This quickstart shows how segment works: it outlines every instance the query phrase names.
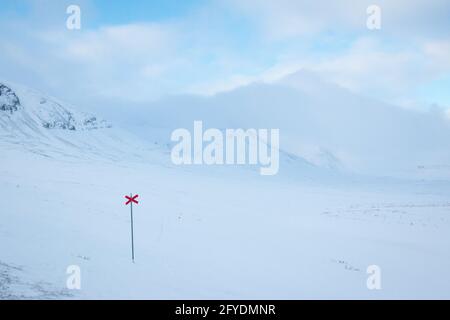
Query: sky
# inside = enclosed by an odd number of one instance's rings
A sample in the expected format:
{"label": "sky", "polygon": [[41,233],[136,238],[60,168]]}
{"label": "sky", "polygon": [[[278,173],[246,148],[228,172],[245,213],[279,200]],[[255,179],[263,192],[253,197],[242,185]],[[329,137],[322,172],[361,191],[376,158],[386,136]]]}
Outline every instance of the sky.
{"label": "sky", "polygon": [[[116,101],[143,103],[157,100],[167,95],[190,94],[210,95],[256,82],[274,82],[303,68],[356,93],[408,108],[450,108],[450,2],[446,0],[400,0],[358,1],[344,0],[324,1],[288,0],[164,0],[159,1],[57,0],[0,0],[0,26],[3,32],[0,42],[0,78],[32,87],[74,103],[84,103],[88,101]],[[81,30],[70,30],[66,27],[67,7],[73,4],[79,6],[81,11]],[[381,10],[381,28],[373,31],[367,28],[367,7],[377,4]]]}

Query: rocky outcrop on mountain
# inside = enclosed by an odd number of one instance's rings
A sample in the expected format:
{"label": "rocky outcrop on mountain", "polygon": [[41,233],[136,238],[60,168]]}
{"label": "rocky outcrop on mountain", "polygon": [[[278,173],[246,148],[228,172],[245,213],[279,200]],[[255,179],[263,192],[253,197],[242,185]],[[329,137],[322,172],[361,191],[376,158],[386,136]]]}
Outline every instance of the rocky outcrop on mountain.
{"label": "rocky outcrop on mountain", "polygon": [[[46,96],[36,91],[18,86],[11,86],[0,83],[0,112],[4,111],[3,115],[7,118],[20,109],[27,122],[26,128],[30,126],[31,122],[46,129],[54,129],[75,131],[80,130],[88,130],[105,128],[109,128],[112,126],[104,120],[98,119],[97,117],[67,107],[66,105],[54,98]],[[12,123],[18,121],[11,118]]]}
{"label": "rocky outcrop on mountain", "polygon": [[0,111],[3,111],[11,113],[17,111],[20,106],[20,101],[16,94],[8,87],[7,86],[0,83]]}

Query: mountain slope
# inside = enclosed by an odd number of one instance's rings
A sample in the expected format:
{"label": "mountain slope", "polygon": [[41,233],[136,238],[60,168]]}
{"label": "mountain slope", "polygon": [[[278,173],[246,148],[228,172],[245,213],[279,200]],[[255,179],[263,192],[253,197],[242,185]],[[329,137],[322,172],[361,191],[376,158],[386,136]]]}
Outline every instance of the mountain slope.
{"label": "mountain slope", "polygon": [[[154,120],[152,124],[146,125],[145,132],[137,132],[131,133],[133,126],[129,127],[125,130],[114,127],[108,122],[93,115],[80,112],[74,107],[57,99],[25,87],[4,82],[1,85],[3,89],[1,97],[4,102],[0,111],[0,143],[3,149],[13,149],[17,151],[27,151],[50,157],[61,158],[90,159],[94,158],[115,160],[124,159],[131,159],[172,166],[170,154],[171,148],[174,144],[170,139],[172,131],[177,129],[177,125],[185,124],[188,130],[192,130],[192,118],[196,111],[185,113],[179,113],[178,117],[184,117],[182,122],[174,121],[167,124],[156,110],[149,110],[145,117],[136,117],[144,119],[149,118]],[[302,177],[328,174],[305,159],[280,149],[280,166],[287,175],[295,174]],[[197,170],[206,173],[212,170],[225,170],[236,171],[236,167],[254,171],[259,170],[260,165],[240,165],[232,166],[220,167],[214,166],[190,167],[182,166],[182,170]],[[173,108],[166,108],[163,112],[170,117]],[[206,116],[205,123],[211,123]],[[327,167],[335,169],[336,165]]]}
{"label": "mountain slope", "polygon": [[141,136],[167,138],[169,133],[175,128],[191,128],[194,120],[203,120],[205,127],[224,128],[280,128],[280,148],[287,153],[306,160],[319,167],[344,169],[349,172],[368,173],[378,175],[397,175],[406,176],[419,174],[417,167],[421,165],[445,165],[450,163],[450,121],[439,110],[433,110],[420,112],[406,109],[357,95],[334,84],[326,82],[310,72],[302,70],[273,83],[255,83],[229,91],[206,97],[184,95],[168,97],[152,104],[127,110],[131,117],[125,120],[130,128],[137,131]]}
{"label": "mountain slope", "polygon": [[42,93],[19,85],[7,83],[3,81],[0,85],[0,143],[3,149],[13,149],[17,151],[27,151],[50,157],[64,157],[81,159],[98,158],[115,160],[124,158],[145,159],[154,157],[153,149],[132,134],[118,128],[114,128],[110,123],[93,115],[78,111],[76,108]]}

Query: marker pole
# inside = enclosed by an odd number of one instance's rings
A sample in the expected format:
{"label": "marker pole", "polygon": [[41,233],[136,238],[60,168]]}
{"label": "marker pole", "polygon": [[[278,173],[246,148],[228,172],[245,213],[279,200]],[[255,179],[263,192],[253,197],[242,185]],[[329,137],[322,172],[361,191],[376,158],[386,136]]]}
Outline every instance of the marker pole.
{"label": "marker pole", "polygon": [[[131,241],[132,257],[132,261],[134,264],[134,231],[133,214],[133,202],[132,200],[130,204],[131,214]],[[132,198],[132,194],[130,194],[131,199]]]}

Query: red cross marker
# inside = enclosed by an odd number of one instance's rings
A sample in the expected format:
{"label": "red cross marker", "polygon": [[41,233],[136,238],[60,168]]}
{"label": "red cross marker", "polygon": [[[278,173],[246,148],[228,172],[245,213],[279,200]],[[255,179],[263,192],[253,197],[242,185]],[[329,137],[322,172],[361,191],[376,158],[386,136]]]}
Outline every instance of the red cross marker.
{"label": "red cross marker", "polygon": [[127,200],[128,201],[124,204],[127,205],[131,203],[135,203],[138,204],[138,201],[135,199],[137,199],[139,195],[135,195],[133,196],[125,196],[125,197]]}
{"label": "red cross marker", "polygon": [[130,206],[131,226],[131,240],[132,260],[134,264],[134,232],[133,213],[133,203],[138,204],[138,201],[135,199],[137,199],[139,195],[135,194],[137,195],[130,194],[130,196],[125,196],[125,197],[127,200],[125,204],[126,205],[131,204]]}

